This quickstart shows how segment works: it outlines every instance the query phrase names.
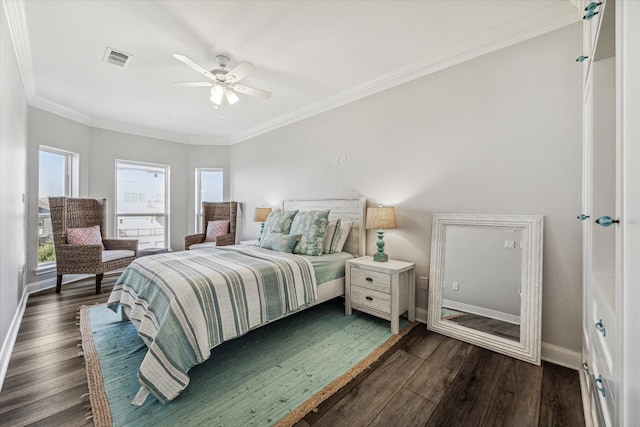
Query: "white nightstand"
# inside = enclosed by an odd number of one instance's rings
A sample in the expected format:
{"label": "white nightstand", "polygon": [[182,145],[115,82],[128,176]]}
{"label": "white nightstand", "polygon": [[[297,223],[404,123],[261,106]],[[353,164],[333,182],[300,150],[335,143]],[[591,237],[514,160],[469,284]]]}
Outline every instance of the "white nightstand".
{"label": "white nightstand", "polygon": [[392,260],[385,262],[375,262],[371,256],[348,260],[346,264],[345,287],[345,295],[346,299],[345,314],[351,316],[353,308],[391,321],[391,331],[395,334],[399,333],[399,316],[408,311],[408,318],[412,323],[415,319],[415,263]]}

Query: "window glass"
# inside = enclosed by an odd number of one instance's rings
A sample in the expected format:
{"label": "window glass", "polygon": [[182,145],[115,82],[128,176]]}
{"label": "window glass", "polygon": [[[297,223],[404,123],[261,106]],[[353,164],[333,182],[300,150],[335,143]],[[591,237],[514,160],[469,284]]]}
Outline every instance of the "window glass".
{"label": "window glass", "polygon": [[65,196],[71,196],[71,164],[74,153],[67,152],[47,147],[40,147],[39,154],[39,187],[38,210],[38,248],[37,252],[38,262],[38,268],[55,263],[55,253],[48,197]]}
{"label": "window glass", "polygon": [[116,226],[117,238],[128,239],[138,239],[139,249],[168,247],[168,219],[169,213],[168,202],[169,166],[140,163],[117,160],[116,165]]}

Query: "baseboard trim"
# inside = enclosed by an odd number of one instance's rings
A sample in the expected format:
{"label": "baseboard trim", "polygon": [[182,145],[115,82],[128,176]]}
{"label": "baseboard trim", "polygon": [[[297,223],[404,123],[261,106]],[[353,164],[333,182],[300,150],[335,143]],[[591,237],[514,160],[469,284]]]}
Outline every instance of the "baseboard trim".
{"label": "baseboard trim", "polygon": [[541,349],[541,356],[542,360],[575,370],[579,370],[581,363],[581,353],[562,347],[552,344],[542,342]]}
{"label": "baseboard trim", "polygon": [[415,314],[416,318],[415,320],[421,323],[427,324],[427,309],[416,307],[416,312]]}
{"label": "baseboard trim", "polygon": [[29,292],[24,291],[13,318],[7,335],[0,350],[0,389],[1,391],[10,361],[15,342],[17,338],[18,333],[25,310],[29,295]]}

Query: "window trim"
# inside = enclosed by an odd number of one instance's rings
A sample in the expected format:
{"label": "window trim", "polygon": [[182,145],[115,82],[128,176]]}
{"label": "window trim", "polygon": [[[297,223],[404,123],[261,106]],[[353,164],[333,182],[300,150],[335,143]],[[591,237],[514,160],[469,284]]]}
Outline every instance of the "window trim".
{"label": "window trim", "polygon": [[201,184],[202,172],[220,172],[222,175],[222,196],[220,201],[224,200],[224,168],[195,168],[195,206],[194,210],[195,214],[195,233],[204,233],[206,230],[201,230],[202,220],[201,218],[202,216]]}

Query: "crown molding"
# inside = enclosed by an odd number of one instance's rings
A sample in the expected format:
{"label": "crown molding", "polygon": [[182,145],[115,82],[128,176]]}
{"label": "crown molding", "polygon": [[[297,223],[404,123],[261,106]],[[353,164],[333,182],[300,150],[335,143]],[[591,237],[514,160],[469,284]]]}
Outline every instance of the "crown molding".
{"label": "crown molding", "polygon": [[369,96],[475,58],[564,27],[580,21],[580,14],[576,13],[575,2],[580,0],[564,0],[552,2],[546,7],[531,14],[498,26],[457,43],[426,58],[396,71],[306,107],[296,110],[227,137],[192,137],[89,116],[37,96],[26,21],[23,0],[1,0],[6,13],[29,105],[33,106],[92,127],[186,144],[203,145],[230,145],[242,142],[277,129],[328,111]]}
{"label": "crown molding", "polygon": [[397,71],[306,107],[297,110],[233,135],[229,139],[231,144],[235,144],[347,104],[419,78],[498,50],[567,26],[580,21],[580,16],[569,1],[553,2],[547,7],[526,16],[501,25],[451,46],[429,57]]}
{"label": "crown molding", "polygon": [[88,125],[92,127],[107,130],[139,136],[169,141],[179,143],[193,145],[229,145],[229,140],[225,137],[192,137],[139,126],[116,121],[97,118],[91,118]]}
{"label": "crown molding", "polygon": [[36,89],[31,52],[23,1],[17,1],[2,0],[2,5],[7,19],[9,32],[12,40],[27,100],[29,103],[36,93]]}
{"label": "crown molding", "polygon": [[91,121],[91,117],[89,115],[83,114],[54,102],[34,94],[29,101],[29,105],[49,112],[57,115],[80,123],[86,125],[90,125]]}

